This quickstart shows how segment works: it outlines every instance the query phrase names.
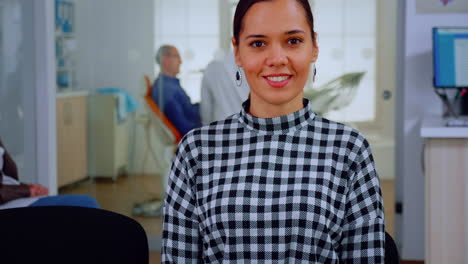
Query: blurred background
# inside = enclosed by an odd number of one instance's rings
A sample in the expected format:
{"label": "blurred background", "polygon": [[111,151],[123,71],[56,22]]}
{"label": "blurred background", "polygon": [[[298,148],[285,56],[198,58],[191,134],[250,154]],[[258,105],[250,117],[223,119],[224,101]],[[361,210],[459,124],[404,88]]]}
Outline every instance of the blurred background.
{"label": "blurred background", "polygon": [[[0,136],[18,165],[22,182],[45,184],[54,193],[86,193],[95,197],[103,208],[134,217],[141,223],[147,232],[152,252],[159,252],[161,236],[161,217],[134,215],[131,209],[138,203],[163,196],[162,179],[172,156],[171,152],[163,151],[159,136],[150,126],[152,112],[146,111],[144,97],[146,90],[144,74],[154,80],[160,70],[155,61],[155,52],[163,44],[174,45],[180,52],[182,63],[179,75],[181,85],[194,103],[201,101],[201,82],[205,67],[222,54],[231,52],[232,20],[237,0],[38,0],[0,0]],[[312,109],[333,120],[346,123],[361,130],[370,141],[383,187],[387,230],[396,239],[402,259],[422,261],[425,257],[425,218],[424,137],[421,133],[425,116],[442,116],[445,108],[433,90],[432,27],[468,27],[468,13],[463,4],[433,1],[429,4],[414,0],[385,1],[363,0],[310,0],[314,15],[320,53],[316,63],[317,75],[315,83],[308,82],[304,90],[312,101]]]}

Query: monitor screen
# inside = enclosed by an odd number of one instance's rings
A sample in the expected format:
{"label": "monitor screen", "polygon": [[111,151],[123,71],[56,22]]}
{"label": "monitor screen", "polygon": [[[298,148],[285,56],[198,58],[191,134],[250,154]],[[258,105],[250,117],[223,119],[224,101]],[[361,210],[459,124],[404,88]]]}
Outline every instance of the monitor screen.
{"label": "monitor screen", "polygon": [[437,27],[433,29],[433,51],[434,73],[434,86],[437,88],[449,88],[468,87],[468,27]]}

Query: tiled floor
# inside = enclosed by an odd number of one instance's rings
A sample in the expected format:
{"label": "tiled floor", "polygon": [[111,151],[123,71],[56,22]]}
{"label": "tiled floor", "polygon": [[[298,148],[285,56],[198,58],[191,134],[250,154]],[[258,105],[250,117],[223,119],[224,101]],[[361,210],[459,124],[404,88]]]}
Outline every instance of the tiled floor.
{"label": "tiled floor", "polygon": [[[135,217],[130,214],[134,203],[144,201],[156,197],[161,197],[161,191],[157,176],[151,175],[130,175],[118,178],[115,182],[111,180],[97,180],[95,181],[89,180],[61,189],[60,194],[73,193],[89,194],[96,198],[98,202],[103,209],[114,211],[131,217],[138,221],[143,227],[149,235],[157,236],[161,236],[162,232],[162,217]],[[393,180],[382,180],[381,183],[384,200],[384,204],[386,221],[386,229],[388,233],[394,237],[395,228],[394,223],[394,184]],[[161,257],[159,252],[150,252],[150,264],[160,263]]]}

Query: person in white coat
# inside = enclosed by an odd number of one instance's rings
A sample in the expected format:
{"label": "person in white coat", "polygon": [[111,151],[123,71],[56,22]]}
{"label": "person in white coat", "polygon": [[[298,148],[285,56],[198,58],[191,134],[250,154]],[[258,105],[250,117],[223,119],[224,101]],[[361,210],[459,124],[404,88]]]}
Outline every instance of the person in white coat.
{"label": "person in white coat", "polygon": [[[208,65],[205,70],[201,85],[201,99],[200,108],[201,122],[205,125],[218,120],[223,120],[229,116],[241,112],[242,104],[248,97],[249,91],[250,90],[245,78],[240,78],[240,81],[236,81],[236,73],[238,69],[232,51],[224,56],[221,56],[221,59],[216,59],[209,64]],[[240,70],[240,74],[244,74],[241,68]]]}

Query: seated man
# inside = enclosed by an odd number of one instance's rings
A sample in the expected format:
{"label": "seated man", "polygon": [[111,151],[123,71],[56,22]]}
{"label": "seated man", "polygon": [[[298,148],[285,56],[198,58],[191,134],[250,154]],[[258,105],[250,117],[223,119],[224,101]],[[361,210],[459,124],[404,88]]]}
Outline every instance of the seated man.
{"label": "seated man", "polygon": [[99,208],[99,207],[96,201],[93,197],[86,195],[66,195],[48,196],[48,189],[40,184],[26,184],[18,182],[18,171],[15,163],[6,150],[0,139],[0,209],[12,208],[15,207],[38,206],[77,206]]}
{"label": "seated man", "polygon": [[153,84],[152,93],[152,98],[161,110],[174,125],[182,135],[186,134],[190,130],[201,126],[199,110],[199,105],[191,103],[190,99],[180,85],[179,79],[175,78],[179,71],[181,60],[178,50],[174,46],[166,45],[162,45],[158,51],[156,57],[156,62],[161,66],[161,72]]}

